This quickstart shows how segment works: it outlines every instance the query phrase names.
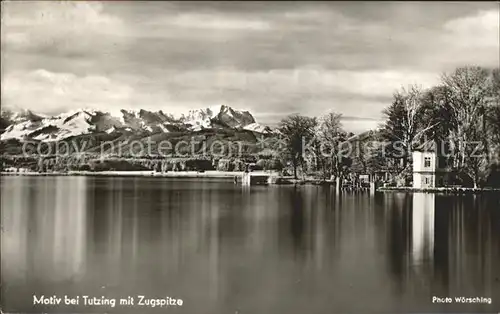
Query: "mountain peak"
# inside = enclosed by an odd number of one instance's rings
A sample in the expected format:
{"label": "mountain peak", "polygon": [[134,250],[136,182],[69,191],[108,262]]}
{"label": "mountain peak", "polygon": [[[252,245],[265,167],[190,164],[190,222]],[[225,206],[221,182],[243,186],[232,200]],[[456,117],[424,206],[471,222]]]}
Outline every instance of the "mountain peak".
{"label": "mountain peak", "polygon": [[7,121],[5,131],[1,136],[1,140],[16,138],[20,139],[31,138],[42,140],[58,140],[77,135],[95,132],[113,132],[124,128],[142,132],[155,133],[169,132],[173,130],[178,131],[196,131],[204,129],[225,128],[236,128],[249,130],[255,132],[268,133],[268,128],[258,125],[250,112],[238,110],[226,105],[217,105],[202,109],[190,110],[187,115],[183,115],[177,120],[172,114],[166,114],[161,110],[156,112],[143,109],[122,109],[118,112],[111,113],[90,108],[80,108],[51,117],[35,114],[29,110],[20,111],[11,115],[17,119],[11,120],[6,119],[2,116],[3,122]]}
{"label": "mountain peak", "polygon": [[232,128],[245,126],[256,122],[253,116],[247,111],[240,111],[226,105],[218,105],[202,109],[194,110],[190,110],[187,116],[182,116],[181,119],[192,125],[207,128],[211,127],[213,120],[219,124]]}

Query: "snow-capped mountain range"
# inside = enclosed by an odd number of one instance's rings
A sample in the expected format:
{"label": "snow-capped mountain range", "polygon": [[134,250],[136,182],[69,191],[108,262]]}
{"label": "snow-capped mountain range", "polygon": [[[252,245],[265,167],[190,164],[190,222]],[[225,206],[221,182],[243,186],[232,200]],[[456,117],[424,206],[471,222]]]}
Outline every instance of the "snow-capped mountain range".
{"label": "snow-capped mountain range", "polygon": [[0,140],[17,139],[21,140],[30,139],[45,141],[55,141],[78,135],[100,132],[112,133],[121,130],[137,132],[142,132],[146,134],[163,133],[179,131],[190,131],[194,132],[206,129],[220,129],[226,128],[247,130],[258,133],[268,133],[272,132],[270,128],[257,123],[252,115],[247,111],[240,111],[224,105],[204,109],[192,110],[178,117],[160,111],[134,110],[122,110],[118,113],[112,114],[108,112],[90,109],[80,109],[53,116],[41,115],[28,110],[18,112],[10,114],[2,114],[2,125],[6,128],[0,136]]}

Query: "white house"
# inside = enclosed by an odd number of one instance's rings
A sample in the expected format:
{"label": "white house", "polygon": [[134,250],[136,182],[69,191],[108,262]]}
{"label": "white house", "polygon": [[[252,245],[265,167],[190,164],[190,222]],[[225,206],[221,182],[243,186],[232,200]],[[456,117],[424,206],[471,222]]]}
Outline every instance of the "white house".
{"label": "white house", "polygon": [[413,162],[413,188],[423,189],[428,188],[432,188],[446,185],[448,180],[447,172],[445,169],[441,169],[439,161],[438,154],[434,151],[414,151],[412,156]]}

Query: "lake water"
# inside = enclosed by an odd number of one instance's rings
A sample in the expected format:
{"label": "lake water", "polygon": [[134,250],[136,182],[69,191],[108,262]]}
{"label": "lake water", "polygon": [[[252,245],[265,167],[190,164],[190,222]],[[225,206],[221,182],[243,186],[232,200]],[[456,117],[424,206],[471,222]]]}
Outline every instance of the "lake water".
{"label": "lake water", "polygon": [[[1,213],[2,223],[1,254],[2,308],[4,312],[24,312],[205,313],[265,313],[274,314],[302,313],[457,312],[500,312],[500,199],[499,195],[454,197],[428,194],[385,193],[372,197],[367,194],[344,194],[338,197],[330,187],[306,186],[244,187],[223,181],[149,178],[64,177],[1,177]],[[82,296],[116,298],[143,295],[147,298],[163,298],[167,296],[183,300],[183,305],[164,308],[140,306],[69,306],[33,305],[33,295]],[[432,297],[492,297],[492,304],[432,304]]]}

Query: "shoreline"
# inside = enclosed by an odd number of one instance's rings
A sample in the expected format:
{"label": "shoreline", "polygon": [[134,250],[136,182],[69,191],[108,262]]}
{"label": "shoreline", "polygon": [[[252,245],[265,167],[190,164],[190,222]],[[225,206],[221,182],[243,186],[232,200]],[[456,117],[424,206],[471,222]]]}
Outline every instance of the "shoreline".
{"label": "shoreline", "polygon": [[[192,171],[166,172],[165,173],[150,171],[102,171],[98,172],[86,171],[50,172],[41,173],[24,171],[18,172],[0,172],[1,176],[88,176],[111,177],[144,177],[190,179],[194,179],[198,178],[203,179],[217,179],[234,180],[235,177],[240,184],[244,172],[240,171],[236,172],[211,170],[202,172]],[[453,194],[468,194],[491,193],[500,193],[500,188],[488,188],[446,187],[429,188],[397,187],[377,187],[376,193],[388,193],[395,192],[418,193]],[[334,182],[308,179],[304,180],[281,176],[275,172],[255,171],[251,174],[258,175],[276,176],[283,183],[274,183],[270,185],[284,185],[295,184],[304,185],[302,184],[321,186],[334,186]],[[340,193],[348,193],[352,191],[344,190]]]}
{"label": "shoreline", "polygon": [[67,172],[46,172],[42,173],[34,172],[19,172],[15,173],[11,172],[2,172],[1,175],[12,176],[103,176],[126,177],[132,177],[136,176],[145,177],[155,177],[178,178],[228,178],[241,177],[243,172],[228,172],[214,171],[198,172],[194,171],[178,172],[155,173],[154,171],[102,171],[98,172],[86,171],[69,171]]}
{"label": "shoreline", "polygon": [[467,194],[490,193],[500,193],[500,188],[488,188],[490,187],[482,188],[478,188],[456,187],[447,187],[425,188],[401,187],[382,187],[377,189],[377,192],[398,192],[421,193],[448,194]]}
{"label": "shoreline", "polygon": [[[165,173],[150,171],[102,171],[98,172],[86,171],[69,171],[67,172],[46,172],[42,173],[36,172],[1,172],[1,176],[94,176],[129,177],[153,177],[176,178],[223,178],[232,179],[236,178],[241,179],[244,172],[242,171],[233,172],[227,171],[206,171],[202,172],[192,171],[164,172]],[[276,175],[273,172],[255,171],[251,174],[258,175]]]}

